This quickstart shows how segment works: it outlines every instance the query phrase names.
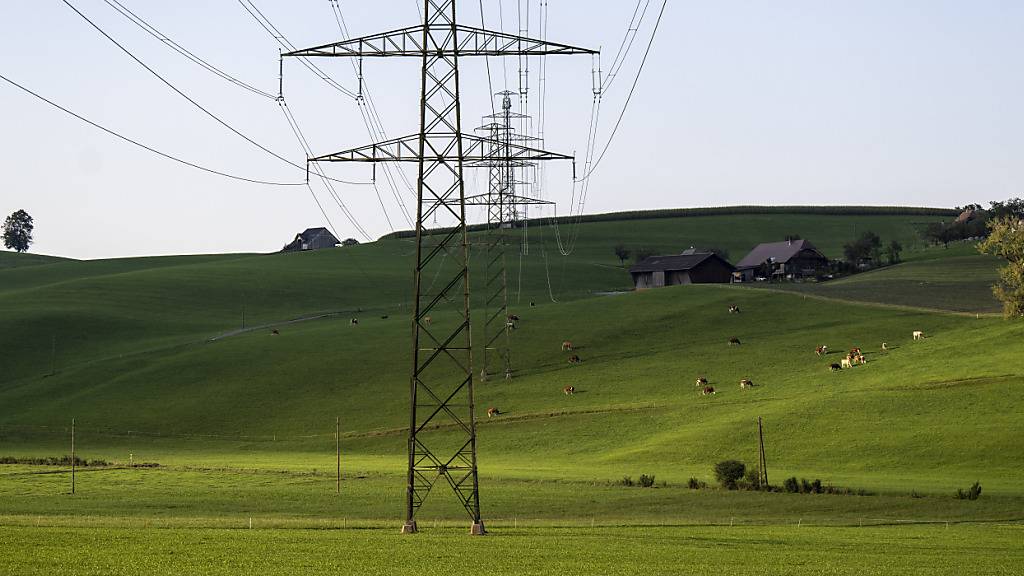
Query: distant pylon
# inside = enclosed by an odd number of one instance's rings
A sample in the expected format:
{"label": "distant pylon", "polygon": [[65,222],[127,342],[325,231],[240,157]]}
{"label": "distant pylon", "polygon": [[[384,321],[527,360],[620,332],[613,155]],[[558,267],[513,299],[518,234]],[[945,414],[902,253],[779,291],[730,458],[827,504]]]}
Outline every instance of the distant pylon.
{"label": "distant pylon", "polygon": [[[417,57],[421,59],[420,130],[417,134],[310,159],[316,162],[413,162],[418,164],[415,287],[406,505],[404,533],[417,532],[415,516],[438,479],[448,483],[473,521],[471,534],[485,533],[480,509],[472,345],[470,314],[469,258],[465,208],[472,203],[465,197],[463,167],[490,167],[496,162],[519,163],[572,158],[510,143],[502,157],[494,158],[491,139],[463,133],[461,121],[459,58],[469,56],[536,56],[560,54],[594,54],[591,50],[458,25],[455,0],[425,0],[423,4],[424,24],[284,54],[299,57]],[[431,233],[423,223],[442,218],[451,225]]]}

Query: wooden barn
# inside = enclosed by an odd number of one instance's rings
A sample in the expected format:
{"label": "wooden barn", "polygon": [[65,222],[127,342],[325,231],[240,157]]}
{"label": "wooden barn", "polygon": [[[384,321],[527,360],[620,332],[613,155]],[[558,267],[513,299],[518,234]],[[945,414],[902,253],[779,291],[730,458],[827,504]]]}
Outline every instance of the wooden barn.
{"label": "wooden barn", "polygon": [[302,251],[317,250],[337,247],[341,242],[326,228],[321,227],[319,228],[310,228],[297,235],[294,240],[283,248],[283,251]]}
{"label": "wooden barn", "polygon": [[735,268],[728,262],[714,253],[697,251],[692,248],[678,255],[652,256],[632,266],[629,270],[637,290],[676,285],[711,283],[729,283]]}
{"label": "wooden barn", "polygon": [[809,241],[803,239],[761,244],[756,247],[736,265],[737,274],[742,281],[749,282],[758,277],[775,280],[791,279],[817,276],[829,268],[829,260]]}

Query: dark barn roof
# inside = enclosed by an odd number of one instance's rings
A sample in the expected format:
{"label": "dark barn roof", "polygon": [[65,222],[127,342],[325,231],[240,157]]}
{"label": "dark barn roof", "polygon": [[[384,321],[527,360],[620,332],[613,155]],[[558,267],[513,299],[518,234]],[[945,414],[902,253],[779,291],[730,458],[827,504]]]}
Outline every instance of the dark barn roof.
{"label": "dark barn roof", "polygon": [[692,250],[688,250],[679,255],[651,256],[629,268],[629,273],[640,273],[658,271],[679,271],[692,270],[709,259],[719,259],[732,269],[732,265],[712,252],[696,252]]}
{"label": "dark barn roof", "polygon": [[756,247],[735,266],[739,269],[753,268],[761,265],[768,260],[772,260],[777,263],[785,263],[804,250],[811,250],[826,258],[809,240],[795,240],[761,244]]}
{"label": "dark barn roof", "polygon": [[315,228],[309,228],[297,236],[308,241],[324,233],[328,234],[332,238],[334,238],[333,234],[330,231],[323,227],[319,227]]}

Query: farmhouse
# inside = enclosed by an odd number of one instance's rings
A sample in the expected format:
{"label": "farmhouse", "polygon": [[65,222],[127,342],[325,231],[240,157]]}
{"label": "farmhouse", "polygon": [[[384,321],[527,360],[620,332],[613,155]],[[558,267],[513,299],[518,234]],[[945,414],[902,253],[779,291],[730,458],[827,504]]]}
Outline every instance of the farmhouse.
{"label": "farmhouse", "polygon": [[737,276],[745,283],[760,277],[778,280],[816,276],[828,268],[829,260],[809,241],[803,239],[761,244],[756,247],[736,265]]}
{"label": "farmhouse", "polygon": [[326,228],[321,227],[319,228],[310,228],[297,235],[294,240],[283,248],[283,251],[301,251],[316,250],[328,248],[333,248],[339,245],[340,241]]}
{"label": "farmhouse", "polygon": [[734,267],[728,262],[712,252],[701,252],[691,248],[678,255],[654,256],[647,258],[633,266],[629,270],[637,290],[675,285],[706,283],[730,283]]}

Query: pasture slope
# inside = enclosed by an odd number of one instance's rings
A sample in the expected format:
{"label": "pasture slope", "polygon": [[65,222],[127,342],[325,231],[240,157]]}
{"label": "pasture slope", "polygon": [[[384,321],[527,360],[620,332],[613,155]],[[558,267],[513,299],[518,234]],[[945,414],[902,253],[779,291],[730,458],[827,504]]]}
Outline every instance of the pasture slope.
{"label": "pasture slope", "polygon": [[[798,232],[833,255],[853,228],[870,229],[910,245],[920,217],[765,215],[584,223],[572,258],[559,257],[551,235],[533,231],[516,311],[523,319],[514,336],[515,379],[479,385],[478,404],[504,412],[479,424],[484,517],[496,537],[479,541],[456,537],[466,523],[440,488],[421,512],[422,535],[403,539],[394,530],[402,505],[408,357],[408,242],[395,239],[349,249],[309,254],[207,256],[40,263],[0,269],[0,456],[37,457],[67,454],[67,421],[76,417],[78,455],[118,463],[159,462],[160,468],[80,468],[73,498],[63,467],[0,465],[0,548],[24,552],[0,555],[0,572],[16,574],[122,574],[188,570],[206,573],[455,573],[460,566],[485,564],[496,574],[770,573],[789,574],[1006,574],[1024,567],[1024,493],[1018,480],[1024,430],[1024,327],[995,317],[841,302],[837,298],[973,311],[955,285],[941,285],[923,304],[868,285],[832,293],[828,283],[807,294],[717,286],[675,288],[618,296],[590,297],[629,285],[610,248],[617,242],[666,252],[693,244],[725,247],[736,257],[756,242]],[[864,497],[688,490],[691,476],[712,483],[711,465],[728,457],[756,463],[756,420],[765,420],[770,481],[796,476],[871,492]],[[907,251],[909,263],[842,281],[851,285],[888,278],[921,282],[964,257],[986,274],[981,258],[921,247]],[[868,364],[832,374],[827,366],[853,345],[865,349]],[[340,495],[334,493],[334,417],[341,417],[344,478]],[[985,490],[978,501],[954,500],[951,492],[978,480]],[[558,344],[567,337],[579,346],[582,365],[570,367]],[[621,477],[655,474],[655,489],[620,486]],[[719,393],[701,397],[692,381],[705,374]],[[210,341],[240,328],[243,306],[249,331]],[[823,359],[813,353],[820,343],[836,352]],[[740,378],[751,378],[758,387],[740,391]],[[927,340],[911,342],[913,330],[924,330]],[[325,315],[322,319],[286,324],[286,320]],[[560,392],[569,383],[579,392],[571,397]]]}

